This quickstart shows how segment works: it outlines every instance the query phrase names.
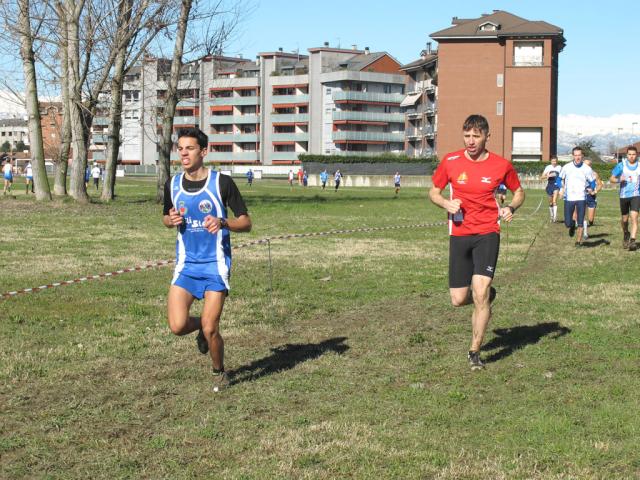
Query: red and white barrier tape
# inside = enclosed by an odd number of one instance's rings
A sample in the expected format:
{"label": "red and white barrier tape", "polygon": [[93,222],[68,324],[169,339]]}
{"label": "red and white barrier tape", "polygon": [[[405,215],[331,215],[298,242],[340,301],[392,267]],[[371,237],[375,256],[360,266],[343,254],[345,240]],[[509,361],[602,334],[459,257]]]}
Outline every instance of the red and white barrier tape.
{"label": "red and white barrier tape", "polygon": [[[368,227],[356,229],[334,230],[323,232],[316,232],[297,234],[288,234],[270,237],[233,246],[233,250],[261,244],[266,244],[274,240],[281,240],[297,238],[313,237],[363,232],[369,232],[415,228],[432,227],[446,225],[447,221],[421,224],[383,227]],[[87,276],[75,279],[43,285],[38,287],[21,289],[0,294],[0,300],[14,297],[18,295],[38,292],[57,287],[81,283],[88,281],[111,277],[125,273],[134,272],[167,265],[174,263],[174,259],[155,262],[133,267],[95,275]]]}

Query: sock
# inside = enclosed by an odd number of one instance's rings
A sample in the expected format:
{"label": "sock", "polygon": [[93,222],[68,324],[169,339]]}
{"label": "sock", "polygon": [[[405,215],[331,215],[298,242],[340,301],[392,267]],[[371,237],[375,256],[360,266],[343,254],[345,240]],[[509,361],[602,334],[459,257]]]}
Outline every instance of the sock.
{"label": "sock", "polygon": [[224,367],[223,367],[219,370],[212,367],[213,374],[215,375],[219,375],[225,372]]}
{"label": "sock", "polygon": [[554,207],[552,206],[549,207],[550,216],[553,220],[554,216]]}
{"label": "sock", "polygon": [[588,224],[587,220],[584,220],[583,223],[583,233],[585,237],[587,234],[587,230]]}
{"label": "sock", "polygon": [[555,220],[557,217],[557,205],[555,205],[552,207],[553,211],[553,219]]}

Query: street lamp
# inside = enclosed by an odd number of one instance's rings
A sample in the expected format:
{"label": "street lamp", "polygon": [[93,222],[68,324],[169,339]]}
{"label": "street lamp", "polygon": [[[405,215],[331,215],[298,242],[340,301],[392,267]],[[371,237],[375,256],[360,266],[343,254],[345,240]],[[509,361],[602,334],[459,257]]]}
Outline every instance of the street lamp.
{"label": "street lamp", "polygon": [[631,134],[632,138],[631,140],[633,143],[634,132],[634,128],[637,124],[638,126],[638,122],[632,122],[631,127]]}
{"label": "street lamp", "polygon": [[[619,136],[620,136],[623,129],[624,128],[618,127],[617,130],[618,134],[616,138],[616,144],[617,146],[617,141]],[[616,148],[615,155],[616,161],[618,161],[619,163],[620,160],[617,147]]]}

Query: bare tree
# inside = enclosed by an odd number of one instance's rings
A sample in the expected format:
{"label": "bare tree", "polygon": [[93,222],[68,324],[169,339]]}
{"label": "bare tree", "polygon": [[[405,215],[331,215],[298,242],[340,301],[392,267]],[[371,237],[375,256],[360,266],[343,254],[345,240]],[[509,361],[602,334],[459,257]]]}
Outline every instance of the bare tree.
{"label": "bare tree", "polygon": [[117,51],[113,72],[111,78],[111,93],[110,97],[108,141],[106,158],[105,177],[101,198],[107,202],[114,198],[114,192],[118,154],[121,143],[120,136],[122,108],[122,98],[125,74],[130,71],[159,32],[166,28],[167,22],[165,18],[171,10],[171,4],[166,1],[156,1],[151,8],[149,0],[143,0],[135,6],[133,0],[118,0],[118,10],[116,30],[113,46]]}
{"label": "bare tree", "polygon": [[37,200],[52,200],[50,188],[46,172],[38,96],[34,48],[33,50],[34,32],[31,22],[31,9],[29,0],[18,0],[18,32],[20,43],[20,53],[22,60],[25,84],[25,96],[28,119],[31,152],[35,194]]}
{"label": "bare tree", "polygon": [[[182,0],[179,19],[176,26],[174,47],[162,121],[162,134],[159,140],[159,154],[156,201],[161,204],[164,200],[164,186],[170,175],[170,157],[173,144],[172,136],[173,132],[173,119],[178,101],[178,84],[185,54],[185,42],[187,42],[188,53],[200,60],[205,57],[221,53],[224,46],[236,29],[238,25],[242,14],[247,14],[254,6],[245,1],[242,11],[239,2],[228,3],[223,0],[218,0],[204,6],[198,11],[199,4],[195,4],[190,0]],[[187,36],[189,24],[193,24],[192,35]]]}

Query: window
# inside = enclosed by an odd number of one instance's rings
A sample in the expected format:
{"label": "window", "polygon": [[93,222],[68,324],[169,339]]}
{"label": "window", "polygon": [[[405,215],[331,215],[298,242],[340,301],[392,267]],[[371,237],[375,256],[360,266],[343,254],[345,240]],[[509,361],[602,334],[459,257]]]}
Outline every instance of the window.
{"label": "window", "polygon": [[386,93],[391,93],[392,86],[387,84],[384,84],[383,87],[383,92]]}
{"label": "window", "polygon": [[514,66],[539,66],[543,65],[543,42],[514,42]]}
{"label": "window", "polygon": [[503,87],[504,85],[504,74],[500,73],[498,74],[497,75],[497,87]]}
{"label": "window", "polygon": [[326,95],[331,95],[331,93],[332,89],[328,87],[326,89]]}
{"label": "window", "polygon": [[502,116],[503,114],[504,107],[503,106],[503,102],[501,101],[497,101],[496,106],[496,113],[498,116]]}
{"label": "window", "polygon": [[542,133],[542,128],[513,128],[512,135],[512,152],[516,155],[541,155]]}
{"label": "window", "polygon": [[131,102],[135,102],[139,101],[139,93],[141,93],[137,90],[124,90],[123,93],[123,99],[125,103]]}

